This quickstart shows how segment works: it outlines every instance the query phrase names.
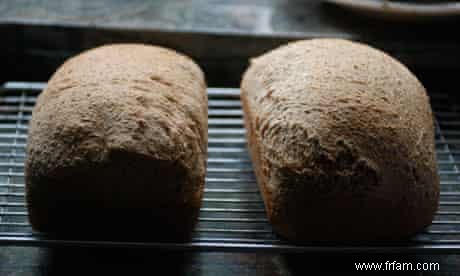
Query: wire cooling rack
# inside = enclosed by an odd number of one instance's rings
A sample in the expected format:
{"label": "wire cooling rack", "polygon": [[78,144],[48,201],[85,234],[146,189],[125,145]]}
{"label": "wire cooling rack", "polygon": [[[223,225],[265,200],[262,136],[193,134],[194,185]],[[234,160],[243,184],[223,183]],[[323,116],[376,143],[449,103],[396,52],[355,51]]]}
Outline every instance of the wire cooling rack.
{"label": "wire cooling rack", "polygon": [[117,246],[188,250],[289,252],[380,252],[385,253],[394,252],[435,253],[460,252],[460,106],[451,101],[447,94],[432,94],[431,99],[436,118],[436,147],[441,183],[441,197],[440,206],[432,225],[408,243],[350,245],[330,244],[295,245],[280,240],[273,232],[267,220],[262,199],[258,190],[246,147],[241,108],[238,89],[218,88],[208,88],[209,100],[209,146],[208,167],[204,197],[199,220],[191,242],[181,243],[56,240],[33,232],[27,220],[24,196],[24,163],[28,124],[37,96],[44,87],[44,83],[31,83],[9,82],[0,89],[0,245],[45,246]]}

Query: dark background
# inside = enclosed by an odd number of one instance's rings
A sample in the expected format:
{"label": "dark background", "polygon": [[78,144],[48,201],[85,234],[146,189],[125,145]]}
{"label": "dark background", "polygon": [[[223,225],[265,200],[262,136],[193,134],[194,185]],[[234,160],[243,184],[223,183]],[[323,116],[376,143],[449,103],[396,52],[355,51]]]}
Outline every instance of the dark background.
{"label": "dark background", "polygon": [[1,0],[0,5],[0,20],[2,73],[0,81],[11,80],[46,81],[50,75],[66,58],[83,50],[107,43],[122,42],[137,42],[160,45],[178,50],[192,57],[205,71],[209,86],[238,86],[241,75],[247,66],[249,59],[288,41],[305,38],[326,37],[337,37],[364,42],[384,50],[399,59],[423,79],[433,79],[435,75],[442,77],[442,83],[453,81],[450,75],[458,72],[460,57],[459,22],[458,18],[417,23],[413,24],[387,21],[359,16],[337,7],[317,0],[257,0],[253,1],[235,0],[216,0],[212,1],[196,0],[147,1],[143,0],[126,1],[118,0],[89,1],[79,0]]}

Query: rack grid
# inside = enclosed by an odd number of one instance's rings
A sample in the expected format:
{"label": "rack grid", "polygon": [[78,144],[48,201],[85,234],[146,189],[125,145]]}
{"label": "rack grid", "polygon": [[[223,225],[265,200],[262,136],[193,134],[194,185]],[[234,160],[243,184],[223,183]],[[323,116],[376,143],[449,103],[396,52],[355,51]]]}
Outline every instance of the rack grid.
{"label": "rack grid", "polygon": [[257,186],[246,147],[245,132],[238,89],[224,88],[209,88],[209,145],[208,166],[204,196],[199,220],[191,242],[179,243],[63,240],[55,239],[33,232],[27,220],[27,213],[24,197],[24,163],[28,124],[37,97],[45,85],[41,83],[7,82],[0,89],[0,245],[45,246],[99,246],[140,247],[187,250],[290,252],[392,252],[437,253],[460,252],[460,107],[450,100],[448,94],[434,93],[430,95],[436,119],[436,149],[441,183],[441,197],[439,209],[431,226],[410,241],[402,243],[380,244],[329,244],[295,245],[279,239],[273,232],[267,220],[262,199]]}

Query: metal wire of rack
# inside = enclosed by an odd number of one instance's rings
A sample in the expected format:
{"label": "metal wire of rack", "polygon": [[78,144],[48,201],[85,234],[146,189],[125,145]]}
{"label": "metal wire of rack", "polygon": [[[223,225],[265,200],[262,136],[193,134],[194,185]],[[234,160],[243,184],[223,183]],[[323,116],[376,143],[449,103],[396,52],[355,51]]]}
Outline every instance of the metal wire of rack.
{"label": "metal wire of rack", "polygon": [[9,82],[0,89],[0,245],[45,246],[63,245],[82,246],[117,246],[188,250],[289,252],[374,252],[437,253],[460,252],[460,107],[450,101],[447,94],[431,94],[432,104],[436,118],[436,147],[441,183],[441,197],[440,206],[432,225],[412,240],[406,243],[391,244],[331,245],[294,245],[281,240],[274,234],[267,220],[262,199],[258,190],[245,144],[245,132],[242,120],[242,113],[238,89],[220,88],[208,88],[209,102],[209,153],[205,192],[198,224],[191,242],[181,243],[57,240],[33,232],[28,222],[24,198],[24,163],[28,124],[37,96],[44,87],[44,83],[31,83]]}

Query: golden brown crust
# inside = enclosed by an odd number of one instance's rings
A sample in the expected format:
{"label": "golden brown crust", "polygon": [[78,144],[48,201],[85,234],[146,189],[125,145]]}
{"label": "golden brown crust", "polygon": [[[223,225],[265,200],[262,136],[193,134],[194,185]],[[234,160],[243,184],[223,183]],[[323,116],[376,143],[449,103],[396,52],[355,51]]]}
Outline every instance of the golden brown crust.
{"label": "golden brown crust", "polygon": [[258,182],[263,194],[269,219],[277,232],[286,238],[298,241],[333,240],[351,241],[357,240],[398,239],[408,237],[430,224],[438,205],[439,189],[431,108],[424,88],[408,69],[385,53],[361,44],[337,39],[318,39],[292,43],[274,50],[253,60],[242,81],[242,98],[251,157],[255,165]]}
{"label": "golden brown crust", "polygon": [[[135,228],[151,225],[159,231],[172,232],[171,227],[160,230],[163,226],[171,224],[182,230],[190,230],[197,215],[203,190],[206,167],[207,141],[207,103],[206,86],[202,72],[196,64],[188,58],[173,51],[158,47],[135,44],[119,44],[105,46],[90,50],[66,61],[51,78],[45,91],[39,96],[30,124],[26,166],[27,197],[31,224],[36,230],[48,232],[77,226],[89,231],[96,226],[84,225],[92,212],[84,213],[84,209],[102,211],[108,221],[100,218],[101,224],[122,224],[131,222]],[[126,218],[117,217],[111,209],[126,213]],[[69,218],[64,212],[72,213],[79,218]],[[135,215],[143,212],[144,217]]]}

